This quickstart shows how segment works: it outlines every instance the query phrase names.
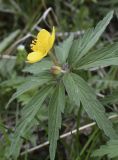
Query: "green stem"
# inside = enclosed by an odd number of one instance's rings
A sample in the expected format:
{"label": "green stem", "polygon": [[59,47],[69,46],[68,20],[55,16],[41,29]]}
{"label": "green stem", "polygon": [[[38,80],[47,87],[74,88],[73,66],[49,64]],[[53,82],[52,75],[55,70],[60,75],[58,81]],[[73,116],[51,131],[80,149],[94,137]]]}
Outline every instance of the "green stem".
{"label": "green stem", "polygon": [[84,146],[80,154],[80,156],[82,156],[88,147],[91,142],[91,140],[92,142],[99,129],[97,128],[90,137],[87,142]]}
{"label": "green stem", "polygon": [[92,143],[89,149],[86,157],[85,160],[89,160],[89,157],[95,144],[95,142],[98,137],[100,133],[99,131],[94,138]]}
{"label": "green stem", "polygon": [[[78,153],[78,149],[82,148],[81,147],[80,140],[80,131],[79,133],[80,122],[82,109],[82,104],[80,102],[80,107],[78,111],[77,120],[77,133],[76,137],[77,141],[77,151]],[[80,160],[81,160],[80,156],[80,152],[77,158],[75,159]]]}
{"label": "green stem", "polygon": [[82,146],[80,144],[80,134],[79,129],[80,125],[80,121],[81,117],[80,119],[82,110],[82,105],[80,103],[80,107],[78,111],[77,120],[77,137],[78,147]]}
{"label": "green stem", "polygon": [[75,159],[77,160],[81,160],[80,156],[79,156]]}

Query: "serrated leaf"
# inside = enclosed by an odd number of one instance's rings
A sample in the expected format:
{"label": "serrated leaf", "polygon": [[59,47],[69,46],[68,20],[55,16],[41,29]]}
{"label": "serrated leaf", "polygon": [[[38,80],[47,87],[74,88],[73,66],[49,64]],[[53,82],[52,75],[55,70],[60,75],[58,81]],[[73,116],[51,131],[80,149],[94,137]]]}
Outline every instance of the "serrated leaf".
{"label": "serrated leaf", "polygon": [[6,48],[7,47],[9,46],[18,35],[20,32],[20,30],[17,30],[13,32],[0,43],[0,53],[2,53]]}
{"label": "serrated leaf", "polygon": [[20,149],[18,145],[22,142],[21,137],[23,137],[26,133],[32,126],[33,125],[35,124],[31,122],[33,121],[37,113],[39,113],[40,109],[42,105],[42,104],[51,91],[52,91],[53,87],[54,86],[47,86],[42,88],[41,88],[39,92],[33,97],[32,98],[28,104],[23,108],[22,113],[22,117],[18,124],[16,128],[16,130],[13,136],[11,144],[7,154],[7,157],[13,156],[11,157],[17,158],[17,157],[19,153]]}
{"label": "serrated leaf", "polygon": [[49,117],[48,126],[49,128],[48,133],[48,137],[50,144],[50,149],[49,147],[50,155],[50,159],[53,160],[54,160],[55,156],[56,149],[57,145],[57,141],[59,137],[59,130],[61,127],[61,112],[65,111],[64,110],[65,104],[65,92],[64,88],[62,84],[59,84],[55,89],[55,90],[51,98],[49,106]]}
{"label": "serrated leaf", "polygon": [[72,45],[74,36],[72,35],[70,35],[69,38],[64,41],[65,42],[60,43],[60,45],[55,47],[55,51],[57,59],[58,59],[60,64],[61,64],[65,63],[68,57],[69,52]]}
{"label": "serrated leaf", "polygon": [[108,142],[107,145],[104,145],[100,147],[100,149],[95,150],[92,155],[94,157],[101,157],[105,155],[109,155],[107,156],[111,159],[112,158],[118,157],[118,140],[112,140]]}
{"label": "serrated leaf", "polygon": [[84,43],[90,38],[93,32],[93,29],[89,29],[84,33],[83,37],[78,38],[80,39],[74,40],[74,41],[70,50],[70,53],[68,59],[69,57],[69,63],[73,65],[74,65],[78,58],[79,61],[79,55],[81,54],[81,50],[88,44]]}
{"label": "serrated leaf", "polygon": [[[68,93],[69,91],[68,82],[73,80],[74,83],[75,81],[76,88],[77,88],[75,92],[76,92],[76,96],[78,96],[78,100],[79,98],[86,112],[88,113],[89,117],[96,121],[99,127],[100,128],[104,130],[105,134],[109,137],[113,139],[113,138],[117,138],[117,136],[112,126],[112,124],[107,118],[105,114],[105,111],[103,106],[102,105],[97,99],[94,92],[93,91],[88,85],[79,75],[72,73],[68,74],[66,74],[63,78],[63,80],[65,87]],[[72,87],[71,85],[70,89]],[[71,92],[71,89],[70,90]],[[73,98],[74,100],[74,97]]]}
{"label": "serrated leaf", "polygon": [[[109,23],[111,19],[113,16],[113,11],[109,12],[104,18],[104,19],[99,22],[95,28],[96,29],[91,29],[87,31],[81,39],[76,50],[76,54],[73,57],[71,61],[72,65],[75,67],[78,63],[79,60],[94,46],[102,34]],[[71,54],[73,54],[72,52]]]}
{"label": "serrated leaf", "polygon": [[15,88],[17,85],[21,84],[27,80],[23,77],[17,76],[18,77],[14,77],[8,80],[6,80],[1,83],[0,84],[1,87],[11,87]]}
{"label": "serrated leaf", "polygon": [[38,87],[46,83],[47,83],[52,80],[52,78],[51,74],[42,74],[38,77],[32,77],[29,79],[28,77],[28,81],[27,81],[23,84],[17,88],[17,90],[12,96],[8,103],[7,102],[6,109],[12,101],[22,94],[36,87]]}
{"label": "serrated leaf", "polygon": [[114,65],[118,65],[118,43],[114,43],[114,44],[108,46],[101,49],[96,50],[98,51],[93,51],[87,54],[82,58],[80,59],[82,60],[78,61],[78,66],[77,64],[76,69],[89,69],[95,67],[105,66]]}
{"label": "serrated leaf", "polygon": [[45,71],[49,71],[53,65],[52,61],[49,59],[46,58],[41,61],[36,63],[29,66],[25,66],[27,67],[22,71],[24,72],[28,72],[34,74],[39,74]]}
{"label": "serrated leaf", "polygon": [[[65,75],[64,77],[64,81],[65,87],[69,97],[70,101],[74,103],[78,106],[80,106],[80,99],[77,94],[79,91],[78,92],[79,88],[78,89],[77,85],[71,76],[69,76],[69,79],[67,75]],[[67,76],[67,79],[69,80],[66,80],[66,76]]]}
{"label": "serrated leaf", "polygon": [[68,62],[70,65],[74,63],[75,59],[74,57],[75,57],[79,48],[80,43],[81,39],[82,38],[78,39],[75,39],[72,44],[70,50],[69,55],[67,61],[68,59]]}

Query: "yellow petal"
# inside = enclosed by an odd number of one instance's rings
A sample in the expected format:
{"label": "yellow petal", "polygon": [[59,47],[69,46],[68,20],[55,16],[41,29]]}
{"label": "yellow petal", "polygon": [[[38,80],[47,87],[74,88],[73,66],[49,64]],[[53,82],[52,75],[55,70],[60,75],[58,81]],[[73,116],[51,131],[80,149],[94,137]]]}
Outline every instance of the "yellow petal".
{"label": "yellow petal", "polygon": [[40,40],[46,41],[44,40],[50,37],[50,33],[46,30],[45,29],[41,29],[37,36],[37,39],[42,39]]}
{"label": "yellow petal", "polygon": [[51,35],[50,34],[47,30],[43,29],[38,33],[37,37],[37,41],[41,44],[41,46],[45,48],[46,46],[47,44],[48,46],[48,42]]}
{"label": "yellow petal", "polygon": [[28,54],[27,59],[29,63],[34,63],[40,61],[44,56],[45,58],[46,54],[44,54],[36,52],[32,52]]}
{"label": "yellow petal", "polygon": [[51,49],[54,43],[55,39],[55,27],[53,27],[52,33],[49,40],[49,48]]}
{"label": "yellow petal", "polygon": [[50,34],[47,30],[44,29],[40,30],[40,31],[37,36],[36,41],[34,44],[31,44],[32,48],[32,49],[34,52],[38,52],[45,53],[46,51],[46,49],[48,45],[48,41],[50,37]]}

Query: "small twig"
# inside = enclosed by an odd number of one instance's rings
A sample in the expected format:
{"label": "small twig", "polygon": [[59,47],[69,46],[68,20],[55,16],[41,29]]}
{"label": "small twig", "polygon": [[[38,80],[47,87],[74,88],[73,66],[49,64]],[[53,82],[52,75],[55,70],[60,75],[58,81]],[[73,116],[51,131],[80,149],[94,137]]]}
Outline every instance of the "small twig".
{"label": "small twig", "polygon": [[62,36],[66,37],[70,35],[71,34],[72,34],[76,37],[84,34],[85,32],[83,29],[82,31],[72,32],[67,32],[61,33],[63,32],[57,32],[56,36],[59,37],[64,37]]}
{"label": "small twig", "polygon": [[[37,29],[38,25],[43,20],[45,21],[46,18],[48,14],[52,9],[51,7],[47,9],[46,11],[44,12],[44,14],[40,17],[40,19],[33,25],[33,27],[31,28],[31,32],[36,29]],[[15,46],[17,46],[17,45],[26,39],[31,36],[31,33],[30,32],[22,38],[14,43],[14,44],[11,46],[11,49],[9,49],[9,51],[8,50],[5,52],[5,54],[7,53],[7,54],[10,54],[11,50],[16,47]],[[15,2],[13,0],[10,1]],[[8,52],[8,53],[7,52]]]}
{"label": "small twig", "polygon": [[50,6],[43,14],[35,24],[32,28],[31,31],[35,30],[36,29],[37,29],[38,24],[43,20],[44,22],[48,14],[52,9]]}
{"label": "small twig", "polygon": [[23,37],[22,38],[17,40],[16,42],[12,44],[10,48],[9,48],[3,53],[7,55],[11,53],[11,50],[17,46],[19,44],[29,37],[34,35],[30,34],[32,33],[29,33]]}
{"label": "small twig", "polygon": [[0,58],[5,59],[11,59],[15,60],[16,58],[16,56],[3,55],[1,55]]}
{"label": "small twig", "polygon": [[[44,147],[48,145],[49,145],[49,141],[47,141],[39,145],[37,145],[37,146],[27,150],[23,152],[22,151],[20,155],[24,155],[24,154],[33,152],[34,151]],[[76,134],[77,133],[77,129],[75,129],[71,131],[61,135],[60,138],[61,139],[62,139],[69,136],[73,134]],[[93,122],[91,123],[90,123],[79,128],[79,131],[81,131],[91,127],[97,124],[95,123],[97,122]],[[118,115],[116,114],[108,117],[110,118],[108,119],[113,119],[118,117]]]}
{"label": "small twig", "polygon": [[32,37],[36,37],[34,36],[30,33],[27,33],[27,34],[15,42],[15,46],[26,40],[27,38]]}

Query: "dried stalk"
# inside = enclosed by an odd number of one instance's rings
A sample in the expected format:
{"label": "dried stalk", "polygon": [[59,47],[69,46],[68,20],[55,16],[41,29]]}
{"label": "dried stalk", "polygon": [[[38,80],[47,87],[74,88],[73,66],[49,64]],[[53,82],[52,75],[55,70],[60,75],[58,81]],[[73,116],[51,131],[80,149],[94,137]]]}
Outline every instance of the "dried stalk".
{"label": "dried stalk", "polygon": [[[23,155],[27,153],[30,153],[34,151],[44,147],[48,145],[49,145],[49,141],[47,141],[43,143],[34,147],[27,150],[23,152],[22,151],[20,155]],[[71,131],[61,135],[59,139],[62,139],[67,137],[73,134],[76,134],[77,133],[77,129],[75,129]],[[82,131],[95,125],[97,124],[94,122],[91,123],[87,124],[79,128],[79,131]],[[118,118],[118,115],[117,114],[113,114],[115,115],[109,116],[109,119],[113,119]]]}

